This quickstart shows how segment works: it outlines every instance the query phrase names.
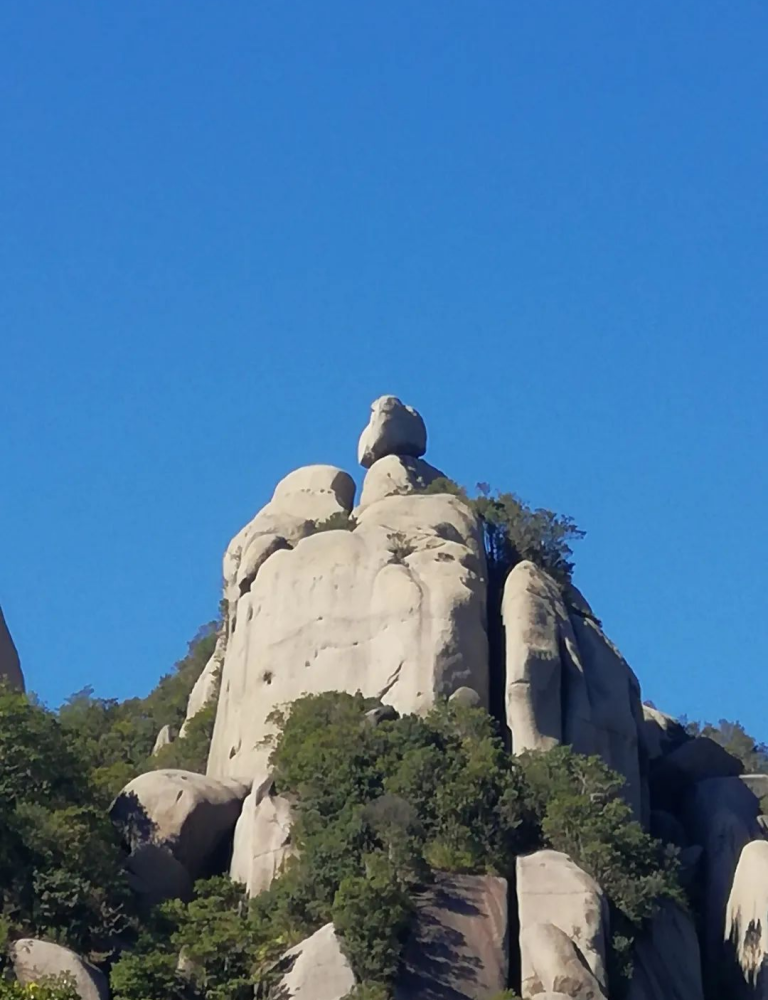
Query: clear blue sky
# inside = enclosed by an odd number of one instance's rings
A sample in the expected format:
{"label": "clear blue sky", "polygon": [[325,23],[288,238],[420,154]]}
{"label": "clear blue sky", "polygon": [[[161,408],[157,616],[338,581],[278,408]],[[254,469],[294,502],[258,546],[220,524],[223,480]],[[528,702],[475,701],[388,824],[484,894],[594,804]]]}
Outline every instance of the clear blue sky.
{"label": "clear blue sky", "polygon": [[7,0],[0,7],[0,234],[2,391],[0,395],[0,596],[31,687],[52,704],[89,683],[104,697],[145,693],[184,651],[187,638],[218,609],[221,551],[286,471],[317,460],[355,469],[355,444],[372,398],[391,391],[421,409],[429,426],[430,460],[467,485],[482,479],[573,516],[589,533],[579,547],[576,579],[641,678],[645,696],[672,713],[736,718],[768,740],[766,647],[768,348],[768,8],[762,0],[649,0],[643,3],[532,0],[209,0],[108,2]]}

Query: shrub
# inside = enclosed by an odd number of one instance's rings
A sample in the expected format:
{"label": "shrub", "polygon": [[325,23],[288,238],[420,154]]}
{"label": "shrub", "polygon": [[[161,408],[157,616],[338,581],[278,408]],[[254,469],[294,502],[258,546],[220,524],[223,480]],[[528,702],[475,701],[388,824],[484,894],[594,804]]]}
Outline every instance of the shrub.
{"label": "shrub", "polygon": [[511,568],[522,560],[531,560],[563,584],[570,580],[573,568],[571,543],[584,537],[585,533],[576,526],[572,518],[541,508],[533,509],[514,494],[494,492],[486,483],[478,484],[478,495],[471,499],[465,490],[449,479],[441,477],[432,482],[423,492],[428,493],[448,493],[464,500],[480,519],[483,529],[484,542],[492,585],[500,586]]}
{"label": "shrub", "polygon": [[353,515],[346,511],[336,511],[325,520],[318,520],[314,522],[313,533],[332,530],[344,530],[351,531],[355,529],[357,525],[357,521]]}
{"label": "shrub", "polygon": [[46,977],[24,986],[19,982],[0,979],[0,1000],[78,1000],[79,996],[73,979],[67,975],[53,977]]}

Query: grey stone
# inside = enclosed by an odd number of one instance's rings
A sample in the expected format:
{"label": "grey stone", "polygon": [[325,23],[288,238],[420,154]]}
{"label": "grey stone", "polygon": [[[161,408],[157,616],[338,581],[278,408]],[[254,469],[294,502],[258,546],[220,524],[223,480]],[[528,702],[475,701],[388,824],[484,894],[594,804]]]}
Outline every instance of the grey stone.
{"label": "grey stone", "polygon": [[626,1000],[704,1000],[699,945],[695,927],[691,916],[679,906],[666,901],[635,941],[633,956],[633,973]]}
{"label": "grey stone", "polygon": [[360,438],[358,448],[358,461],[364,468],[369,468],[377,461],[386,456],[392,455],[419,458],[426,452],[426,429],[423,419],[415,409],[404,404],[395,396],[382,396],[372,403],[369,421]]}
{"label": "grey stone", "polygon": [[396,455],[387,455],[373,463],[365,475],[359,503],[360,508],[392,495],[405,495],[424,491],[432,482],[445,476],[442,472],[421,459]]}
{"label": "grey stone", "polygon": [[46,978],[66,975],[72,978],[80,1000],[108,1000],[109,996],[108,984],[104,974],[71,950],[52,942],[29,938],[16,940],[10,947],[10,955],[15,975],[22,985],[27,985]]}
{"label": "grey stone", "polygon": [[395,984],[395,1000],[487,1000],[506,987],[508,971],[507,881],[493,876],[453,875],[436,871],[434,884],[418,896],[415,924],[405,949],[403,969]]}
{"label": "grey stone", "polygon": [[285,971],[277,987],[276,994],[282,1000],[343,1000],[355,985],[355,979],[349,964],[342,951],[332,923],[325,925],[307,939],[285,953],[280,965]]}

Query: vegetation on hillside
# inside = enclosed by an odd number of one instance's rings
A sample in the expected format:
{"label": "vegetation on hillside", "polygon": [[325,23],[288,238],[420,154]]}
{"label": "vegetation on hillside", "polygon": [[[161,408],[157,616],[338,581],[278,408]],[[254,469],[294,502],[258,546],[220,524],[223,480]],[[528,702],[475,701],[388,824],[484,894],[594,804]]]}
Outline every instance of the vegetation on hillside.
{"label": "vegetation on hillside", "polygon": [[[274,715],[279,731],[271,754],[277,790],[294,796],[298,805],[293,837],[299,852],[269,889],[247,904],[241,890],[222,878],[197,883],[194,902],[163,904],[135,950],[115,964],[111,980],[116,1000],[145,1000],[152,995],[181,1000],[184,996],[245,1000],[256,985],[264,997],[280,974],[278,962],[285,949],[332,919],[360,984],[355,997],[386,1000],[414,914],[414,892],[438,871],[512,874],[517,854],[546,845],[564,851],[601,881],[628,940],[662,897],[681,899],[674,860],[634,822],[620,794],[622,780],[597,759],[579,757],[566,748],[514,758],[506,753],[489,716],[483,710],[442,704],[425,717],[409,716],[372,726],[364,714],[373,704],[360,696],[328,693],[298,699],[288,712]],[[184,953],[184,975],[176,971],[178,951]]]}
{"label": "vegetation on hillside", "polygon": [[190,770],[204,771],[215,708],[209,705],[195,720],[184,740],[176,741],[153,758],[152,752],[158,732],[167,724],[177,733],[185,719],[188,698],[195,682],[214,651],[220,622],[213,621],[200,628],[190,644],[187,655],[175,665],[173,671],[163,677],[147,697],[130,699],[120,702],[114,699],[95,698],[90,687],[74,695],[59,709],[58,716],[61,726],[77,746],[79,755],[90,764],[92,783],[102,804],[108,804],[127,782],[142,772],[160,767],[183,767]]}

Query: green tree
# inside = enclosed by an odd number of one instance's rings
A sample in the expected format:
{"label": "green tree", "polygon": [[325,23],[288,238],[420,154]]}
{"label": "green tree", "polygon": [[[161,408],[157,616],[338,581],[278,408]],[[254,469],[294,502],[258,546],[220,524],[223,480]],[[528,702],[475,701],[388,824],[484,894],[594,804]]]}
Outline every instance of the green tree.
{"label": "green tree", "polygon": [[121,858],[116,834],[98,803],[98,796],[91,783],[89,762],[82,757],[80,747],[53,714],[23,694],[0,688],[0,895],[2,920],[12,935],[48,936],[83,952],[107,953],[129,922],[130,898],[121,873]]}

